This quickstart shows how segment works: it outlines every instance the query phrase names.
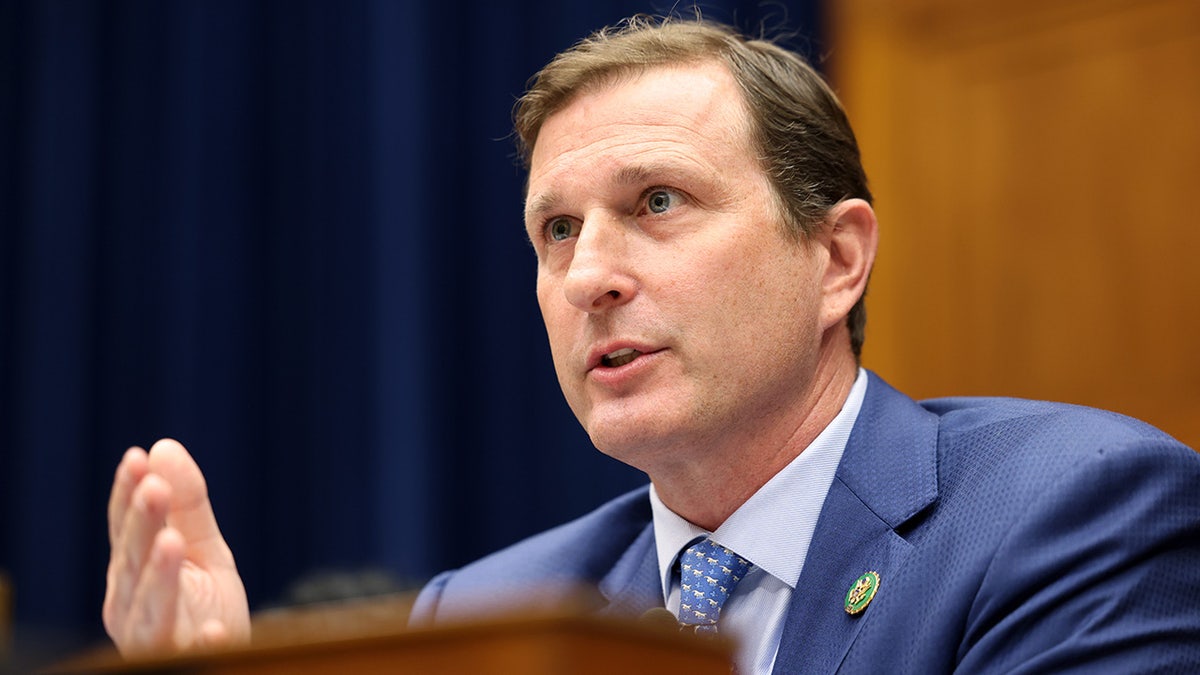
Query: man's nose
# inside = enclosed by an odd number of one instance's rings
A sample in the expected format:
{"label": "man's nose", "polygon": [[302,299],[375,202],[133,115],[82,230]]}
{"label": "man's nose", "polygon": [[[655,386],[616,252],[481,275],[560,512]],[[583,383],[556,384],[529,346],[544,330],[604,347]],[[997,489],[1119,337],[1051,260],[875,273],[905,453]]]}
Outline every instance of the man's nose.
{"label": "man's nose", "polygon": [[564,279],[564,292],[568,301],[583,311],[591,313],[601,312],[629,301],[636,291],[636,284],[628,264],[627,234],[619,220],[598,216],[585,219],[575,243],[571,262]]}

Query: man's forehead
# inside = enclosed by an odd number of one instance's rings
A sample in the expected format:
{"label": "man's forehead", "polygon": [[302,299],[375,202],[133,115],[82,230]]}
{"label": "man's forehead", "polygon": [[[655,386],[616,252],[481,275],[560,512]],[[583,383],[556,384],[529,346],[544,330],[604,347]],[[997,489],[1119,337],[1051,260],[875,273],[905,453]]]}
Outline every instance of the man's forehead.
{"label": "man's forehead", "polygon": [[580,128],[592,128],[617,122],[673,125],[688,117],[701,123],[716,115],[729,115],[743,110],[741,91],[728,67],[720,61],[707,60],[698,63],[657,65],[605,78],[583,88],[543,121],[530,156],[532,165],[548,129],[567,124]]}
{"label": "man's forehead", "polygon": [[[738,152],[745,151],[747,117],[737,83],[724,65],[716,61],[684,66],[657,66],[582,93],[547,118],[541,127],[530,157],[530,176],[532,181],[550,165],[572,154],[592,155],[598,160],[605,151],[637,153],[650,148],[656,143],[705,144],[711,150],[722,144],[733,145]],[[637,168],[624,169],[618,179],[636,178]]]}

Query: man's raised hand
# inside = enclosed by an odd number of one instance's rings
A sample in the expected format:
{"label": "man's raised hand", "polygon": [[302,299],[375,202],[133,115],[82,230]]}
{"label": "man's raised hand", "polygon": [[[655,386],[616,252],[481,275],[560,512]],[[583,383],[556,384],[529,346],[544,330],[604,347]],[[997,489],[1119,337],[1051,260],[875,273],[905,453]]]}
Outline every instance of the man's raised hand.
{"label": "man's raised hand", "polygon": [[194,461],[180,443],[165,438],[154,445],[148,453],[139,447],[128,450],[117,468],[108,510],[111,551],[103,613],[104,626],[122,654],[126,656],[178,651],[198,647],[228,645],[249,641],[250,625],[246,595],[231,552],[220,533],[207,494],[205,479]]}

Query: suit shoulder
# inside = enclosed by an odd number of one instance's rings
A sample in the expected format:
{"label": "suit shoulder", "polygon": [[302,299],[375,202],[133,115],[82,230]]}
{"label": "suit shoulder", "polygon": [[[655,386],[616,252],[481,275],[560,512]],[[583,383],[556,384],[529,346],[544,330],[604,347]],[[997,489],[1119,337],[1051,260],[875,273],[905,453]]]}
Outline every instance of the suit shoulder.
{"label": "suit shoulder", "polygon": [[1077,405],[1025,399],[993,397],[953,397],[927,400],[920,403],[921,407],[937,416],[939,420],[939,435],[943,443],[970,441],[1003,448],[1008,451],[1021,448],[1030,448],[1058,453],[1089,453],[1132,445],[1150,447],[1185,447],[1166,433],[1140,420],[1114,412]]}
{"label": "suit shoulder", "polygon": [[1087,466],[1108,474],[1128,476],[1128,488],[1155,491],[1169,474],[1180,470],[1200,474],[1200,455],[1165,433],[1144,422],[1112,412],[1068,404],[1005,398],[949,398],[921,402],[921,406],[938,417],[937,454],[940,499],[945,507],[987,512],[998,523],[1007,522],[1044,495],[1088,490],[1088,483],[1077,480]]}
{"label": "suit shoulder", "polygon": [[532,536],[457,569],[441,573],[422,590],[413,608],[411,624],[418,625],[473,617],[512,603],[536,605],[580,601],[578,593],[595,585],[612,567],[634,540],[645,531],[652,518],[647,486],[617,497],[579,518]]}

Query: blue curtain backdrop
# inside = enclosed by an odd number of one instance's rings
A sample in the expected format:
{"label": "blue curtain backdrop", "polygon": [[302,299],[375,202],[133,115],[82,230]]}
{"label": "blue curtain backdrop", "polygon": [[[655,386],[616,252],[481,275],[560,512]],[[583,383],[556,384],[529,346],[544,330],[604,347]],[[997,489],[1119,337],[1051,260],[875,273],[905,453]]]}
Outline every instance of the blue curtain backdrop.
{"label": "blue curtain backdrop", "polygon": [[[173,435],[189,447],[206,473],[218,518],[235,553],[254,608],[282,601],[289,586],[315,570],[380,568],[412,584],[588,510],[645,478],[592,449],[557,388],[533,291],[535,262],[522,230],[521,172],[508,137],[510,107],[531,74],[552,55],[593,29],[637,12],[662,13],[671,3],[471,0],[455,3],[372,0],[114,2],[31,0],[0,5],[0,568],[15,586],[16,646],[73,645],[97,639],[108,549],[104,511],[113,470],[125,447]],[[752,29],[793,30],[792,45],[818,58],[821,52],[816,0],[702,4],[705,15]]]}

